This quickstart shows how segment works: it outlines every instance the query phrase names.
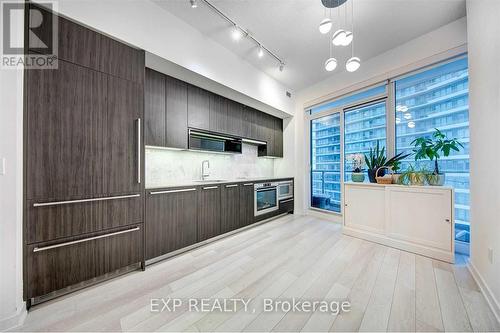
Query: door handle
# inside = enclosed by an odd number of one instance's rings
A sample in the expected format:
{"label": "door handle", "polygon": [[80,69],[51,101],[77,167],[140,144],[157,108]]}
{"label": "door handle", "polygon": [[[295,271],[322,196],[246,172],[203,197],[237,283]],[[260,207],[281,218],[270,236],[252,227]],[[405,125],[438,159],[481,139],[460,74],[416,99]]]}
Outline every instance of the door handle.
{"label": "door handle", "polygon": [[69,204],[82,203],[100,201],[113,200],[129,198],[140,197],[140,194],[133,194],[129,195],[114,196],[106,197],[92,198],[84,199],[70,200],[64,201],[42,202],[38,202],[33,204],[33,207],[38,207],[51,206]]}
{"label": "door handle", "polygon": [[141,184],[141,118],[138,118],[136,122],[137,126],[137,183]]}
{"label": "door handle", "polygon": [[237,184],[233,184],[231,185],[227,185],[224,187],[228,188],[237,187],[239,186]]}
{"label": "door handle", "polygon": [[32,252],[38,252],[56,248],[67,246],[80,243],[109,237],[132,232],[140,230],[140,227],[133,227],[135,228],[114,232],[98,236],[91,237],[82,239],[79,240],[66,242],[48,246],[42,247],[35,247]]}
{"label": "door handle", "polygon": [[450,219],[448,217],[447,219],[446,217],[445,222],[450,223]]}
{"label": "door handle", "polygon": [[246,183],[242,185],[246,186],[251,186],[254,184],[252,183]]}
{"label": "door handle", "polygon": [[196,188],[191,188],[187,189],[172,190],[160,191],[154,191],[150,192],[151,195],[166,194],[172,193],[176,193],[187,192],[196,191]]}
{"label": "door handle", "polygon": [[208,187],[203,187],[203,190],[217,189],[219,187],[217,186],[212,186]]}

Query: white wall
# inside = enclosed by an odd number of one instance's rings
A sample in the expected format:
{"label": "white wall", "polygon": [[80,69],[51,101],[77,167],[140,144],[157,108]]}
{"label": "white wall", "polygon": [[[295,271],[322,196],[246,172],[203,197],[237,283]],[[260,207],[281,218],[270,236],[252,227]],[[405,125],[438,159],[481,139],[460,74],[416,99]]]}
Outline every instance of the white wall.
{"label": "white wall", "polygon": [[[471,232],[471,266],[487,297],[499,316],[500,312],[500,205],[500,179],[497,171],[500,164],[500,151],[498,147],[498,130],[500,122],[500,1],[494,0],[467,0],[467,6],[468,42],[469,46],[469,79],[470,137],[471,145],[470,152]],[[488,260],[488,248],[493,249],[493,263]]]}
{"label": "white wall", "polygon": [[[5,159],[5,174],[0,174],[0,265],[1,269],[0,278],[0,331],[15,326],[24,315],[24,304],[22,300],[22,169],[22,141],[23,111],[23,74],[22,69],[0,69],[0,168],[3,159]],[[22,19],[14,24],[17,31],[16,36],[20,44],[23,45],[23,23]],[[3,36],[3,25],[0,25],[0,36]]]}
{"label": "white wall", "polygon": [[95,29],[159,56],[231,88],[289,114],[293,114],[293,101],[285,95],[287,88],[277,81],[233,53],[228,49],[204,36],[197,30],[159,6],[147,0],[58,0],[58,9],[60,13]]}
{"label": "white wall", "polygon": [[[466,19],[462,18],[408,42],[371,59],[362,62],[361,68],[355,73],[342,72],[337,74],[333,72],[331,77],[310,87],[297,92],[295,101],[294,136],[287,138],[289,141],[286,145],[295,147],[295,163],[296,191],[297,195],[296,206],[296,211],[307,211],[309,179],[308,151],[307,147],[309,134],[305,132],[304,107],[320,103],[333,97],[368,85],[377,83],[392,77],[450,57],[458,52],[465,52],[467,40],[467,24]],[[332,220],[339,221],[339,216],[332,216]]]}

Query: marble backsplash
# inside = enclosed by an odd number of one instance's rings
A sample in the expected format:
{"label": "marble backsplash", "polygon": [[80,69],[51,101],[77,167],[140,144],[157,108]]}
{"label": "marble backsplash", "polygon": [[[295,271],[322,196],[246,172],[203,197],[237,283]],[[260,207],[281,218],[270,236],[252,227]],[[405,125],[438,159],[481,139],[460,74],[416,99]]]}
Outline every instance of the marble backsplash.
{"label": "marble backsplash", "polygon": [[145,154],[146,188],[167,186],[201,179],[201,165],[203,160],[209,160],[210,164],[210,179],[214,179],[235,180],[239,178],[263,178],[267,177],[272,178],[274,175],[274,159],[262,158],[257,157],[257,147],[253,145],[243,144],[242,149],[242,154],[223,154],[188,151],[180,151],[150,148],[146,148]]}

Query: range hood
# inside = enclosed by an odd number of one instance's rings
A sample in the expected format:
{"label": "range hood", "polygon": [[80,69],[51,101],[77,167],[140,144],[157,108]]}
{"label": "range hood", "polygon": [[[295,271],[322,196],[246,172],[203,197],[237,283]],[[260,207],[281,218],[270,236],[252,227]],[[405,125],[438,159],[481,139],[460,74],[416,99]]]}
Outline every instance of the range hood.
{"label": "range hood", "polygon": [[206,132],[193,129],[189,129],[189,149],[191,150],[210,151],[212,152],[242,154],[242,139],[240,138],[217,134],[215,133]]}

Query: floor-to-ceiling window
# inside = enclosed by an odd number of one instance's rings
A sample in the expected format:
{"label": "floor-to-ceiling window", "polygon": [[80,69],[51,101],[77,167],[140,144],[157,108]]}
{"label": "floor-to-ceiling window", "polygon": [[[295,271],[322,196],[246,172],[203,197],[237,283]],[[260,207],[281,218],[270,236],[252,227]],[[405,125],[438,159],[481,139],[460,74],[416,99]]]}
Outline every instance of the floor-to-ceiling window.
{"label": "floor-to-ceiling window", "polygon": [[344,111],[344,154],[345,158],[344,177],[344,181],[349,181],[351,178],[352,165],[348,157],[353,154],[365,154],[369,153],[370,148],[374,148],[379,142],[379,148],[386,147],[386,101],[384,100],[372,103],[364,104]]}
{"label": "floor-to-ceiling window", "polygon": [[311,206],[317,208],[335,212],[341,212],[341,184],[340,180],[341,174],[341,134],[340,113],[338,113],[311,120]]}
{"label": "floor-to-ceiling window", "polygon": [[[342,182],[350,180],[351,167],[345,157],[355,153],[366,153],[379,142],[381,147],[386,146],[386,151],[389,156],[403,151],[412,152],[411,142],[418,136],[431,136],[436,127],[449,137],[459,139],[465,147],[459,152],[452,151],[451,156],[440,158],[440,170],[446,174],[446,184],[455,188],[455,235],[457,252],[467,253],[468,248],[470,224],[469,207],[469,133],[468,110],[468,66],[466,57],[461,57],[454,60],[424,69],[362,91],[353,93],[307,110],[311,131],[311,207],[341,213]],[[429,161],[415,162],[411,156],[402,163],[401,168],[406,168],[410,163],[418,168],[425,168],[432,172],[433,167]]]}
{"label": "floor-to-ceiling window", "polygon": [[[446,174],[446,184],[455,187],[455,239],[459,242],[456,249],[460,249],[460,242],[469,243],[470,218],[469,195],[469,129],[468,106],[468,69],[467,58],[462,58],[406,77],[395,81],[395,115],[396,129],[395,138],[396,152],[411,150],[411,143],[415,138],[423,136],[431,137],[436,127],[450,138],[458,138],[465,147],[459,152],[453,152],[447,157],[442,156],[439,164],[440,170]],[[402,165],[414,164],[418,168],[434,169],[429,160],[416,162],[410,158]]]}

